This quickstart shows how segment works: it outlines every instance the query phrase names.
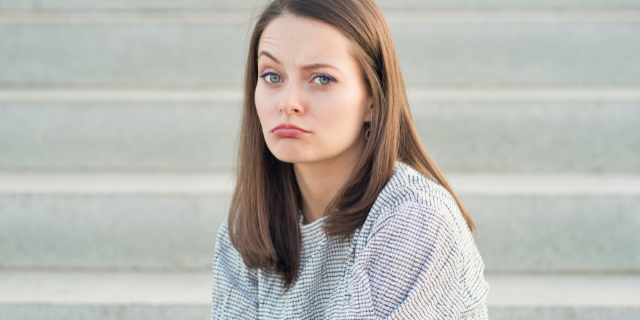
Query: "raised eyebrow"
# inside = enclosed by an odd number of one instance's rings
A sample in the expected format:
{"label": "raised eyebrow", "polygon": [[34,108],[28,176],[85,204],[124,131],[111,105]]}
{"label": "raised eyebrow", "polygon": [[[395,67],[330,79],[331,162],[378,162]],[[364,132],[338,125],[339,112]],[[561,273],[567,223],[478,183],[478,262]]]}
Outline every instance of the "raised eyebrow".
{"label": "raised eyebrow", "polygon": [[279,60],[275,58],[275,57],[268,52],[263,50],[261,50],[258,55],[258,60],[260,57],[260,56],[264,55],[268,57],[277,63],[280,64]]}
{"label": "raised eyebrow", "polygon": [[301,67],[302,70],[309,70],[323,68],[329,68],[339,71],[337,68],[329,64],[321,63],[316,63],[307,65]]}
{"label": "raised eyebrow", "polygon": [[[305,65],[300,68],[303,70],[310,70],[324,68],[330,68],[335,70],[339,72],[340,70],[337,68],[329,64],[323,63],[315,63],[311,64]],[[278,60],[272,55],[268,52],[263,50],[261,50],[258,55],[258,58],[263,55],[267,56],[268,57],[277,63],[280,64],[279,60]]]}

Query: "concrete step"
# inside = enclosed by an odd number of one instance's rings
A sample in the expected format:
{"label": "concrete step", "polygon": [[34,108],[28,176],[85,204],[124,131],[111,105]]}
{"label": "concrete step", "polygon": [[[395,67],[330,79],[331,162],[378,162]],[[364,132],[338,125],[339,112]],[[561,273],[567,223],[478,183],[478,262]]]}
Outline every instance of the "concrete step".
{"label": "concrete step", "polygon": [[487,300],[490,318],[496,320],[509,320],[514,319],[527,320],[531,319],[560,320],[578,319],[583,320],[599,320],[603,319],[630,320],[640,318],[640,274],[618,275],[586,274],[542,275],[487,275],[486,279],[490,286],[490,290]]}
{"label": "concrete step", "polygon": [[101,272],[39,271],[1,270],[0,275],[0,313],[0,318],[4,320],[33,319],[51,319],[142,320],[150,319],[182,320],[209,319],[210,309],[212,297],[212,277],[210,272],[189,273],[185,272],[164,273],[154,272]]}
{"label": "concrete step", "polygon": [[[385,13],[394,37],[406,81],[411,86],[543,85],[547,86],[570,85],[640,85],[640,10],[596,11],[592,10],[572,11],[555,10],[521,11],[454,10],[432,11],[400,10]],[[0,86],[63,86],[126,86],[155,85],[171,87],[208,86],[240,88],[246,54],[246,42],[250,31],[249,11],[229,12],[146,12],[37,12],[6,12],[0,15],[0,37],[6,45],[0,47],[0,65],[4,66],[0,78]]]}
{"label": "concrete step", "polygon": [[[0,316],[5,320],[24,319],[75,319],[79,318],[131,320],[152,319],[203,319],[209,316],[212,294],[212,277],[210,272],[192,273],[116,272],[25,271],[5,270],[0,272],[0,284],[4,290],[0,291]],[[637,319],[640,314],[640,275],[509,275],[489,274],[484,277],[491,287],[486,301],[491,319],[550,319],[554,320],[575,319],[593,319],[624,320]]]}
{"label": "concrete step", "polygon": [[546,174],[531,174],[513,175],[507,174],[487,175],[483,174],[453,175],[449,174],[452,185],[470,211],[479,230],[476,242],[488,270],[494,272],[570,272],[574,271],[587,272],[613,271],[620,272],[640,272],[640,238],[634,230],[640,223],[640,176],[617,176]]}
{"label": "concrete step", "polygon": [[76,174],[72,173],[56,174],[18,174],[4,173],[0,179],[0,253],[0,267],[102,268],[117,269],[176,269],[185,270],[209,268],[212,262],[214,245],[218,227],[227,216],[229,197],[228,177],[222,178],[215,174],[197,173],[169,174],[138,174],[134,173],[112,174]]}
{"label": "concrete step", "polygon": [[151,92],[99,91],[43,92],[30,90],[17,93],[13,91],[0,93],[0,150],[0,168],[9,169],[115,169],[120,170],[203,169],[230,168],[233,160],[234,147],[240,123],[241,112],[239,94],[224,92],[194,92],[166,94],[159,90]]}
{"label": "concrete step", "polygon": [[32,2],[32,0],[0,0],[0,11],[11,10],[28,10],[26,11],[34,10],[35,8]]}
{"label": "concrete step", "polygon": [[[229,174],[198,172],[176,174],[158,173],[4,173],[0,175],[0,253],[0,265],[6,268],[204,270],[211,267],[217,229],[226,217],[233,181]],[[640,175],[508,174],[448,174],[451,184],[469,208],[479,228],[477,242],[488,272],[640,272],[640,190]]]}
{"label": "concrete step", "polygon": [[[1,0],[0,9],[47,10],[187,10],[244,10],[266,4],[265,0],[242,0],[238,1],[226,0],[184,0],[180,1],[162,0],[137,0],[133,1],[119,0],[95,0],[91,1],[73,0]],[[640,4],[633,0],[593,0],[589,1],[571,0],[521,0],[517,1],[501,0],[481,1],[455,0],[378,0],[374,2],[384,9],[394,9],[398,8],[407,9],[623,9],[640,8]]]}
{"label": "concrete step", "polygon": [[[0,158],[0,169],[9,170],[227,170],[232,166],[241,114],[241,93],[229,90],[174,90],[148,89],[128,90],[30,89],[0,90]],[[408,89],[414,121],[424,145],[442,169],[448,172],[478,171],[506,172],[619,172],[640,173],[640,98],[640,87],[626,88],[531,88],[509,89],[483,88],[477,89],[461,88],[439,89],[420,87]]]}

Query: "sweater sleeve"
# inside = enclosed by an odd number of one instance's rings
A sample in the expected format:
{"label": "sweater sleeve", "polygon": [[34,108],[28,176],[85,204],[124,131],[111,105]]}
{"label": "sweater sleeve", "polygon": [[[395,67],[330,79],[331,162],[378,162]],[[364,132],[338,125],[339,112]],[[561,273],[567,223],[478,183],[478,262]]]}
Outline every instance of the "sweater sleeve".
{"label": "sweater sleeve", "polygon": [[461,277],[462,262],[459,257],[460,220],[452,215],[460,212],[451,212],[444,202],[435,199],[429,203],[409,201],[382,215],[375,224],[364,247],[356,255],[347,286],[347,297],[342,311],[337,318],[341,320],[354,319],[459,319],[465,311],[465,297],[470,296]]}
{"label": "sweater sleeve", "polygon": [[213,295],[211,313],[211,320],[228,319],[257,319],[258,315],[258,293],[257,270],[247,268],[240,255],[231,244],[229,238],[227,221],[225,221],[219,229],[216,241],[213,265]]}

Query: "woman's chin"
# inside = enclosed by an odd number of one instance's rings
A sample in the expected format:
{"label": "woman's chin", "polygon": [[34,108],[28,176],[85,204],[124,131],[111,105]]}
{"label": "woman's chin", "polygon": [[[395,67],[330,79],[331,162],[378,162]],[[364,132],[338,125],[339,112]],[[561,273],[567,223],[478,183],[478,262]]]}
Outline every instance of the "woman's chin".
{"label": "woman's chin", "polygon": [[279,160],[283,162],[292,163],[296,163],[308,161],[308,157],[301,153],[299,149],[291,146],[278,146],[275,150],[271,149],[272,154]]}
{"label": "woman's chin", "polygon": [[279,141],[276,141],[270,145],[268,147],[272,154],[279,160],[285,162],[289,162],[293,163],[307,160],[307,156],[303,150],[304,146],[301,145],[300,141],[294,141],[294,139],[279,139]]}
{"label": "woman's chin", "polygon": [[274,153],[272,152],[277,159],[283,162],[292,163],[301,163],[310,161],[309,157],[306,157],[297,152],[284,152],[280,151],[282,152],[276,152]]}

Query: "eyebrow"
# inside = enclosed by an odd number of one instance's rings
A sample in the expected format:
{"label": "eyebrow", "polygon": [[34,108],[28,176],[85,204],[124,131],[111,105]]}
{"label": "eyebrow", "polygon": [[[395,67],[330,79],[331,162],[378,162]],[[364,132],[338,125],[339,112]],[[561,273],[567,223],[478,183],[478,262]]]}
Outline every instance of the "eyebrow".
{"label": "eyebrow", "polygon": [[337,70],[339,70],[338,69],[331,65],[322,63],[316,63],[307,65],[301,67],[302,70],[309,70],[323,68],[331,68]]}
{"label": "eyebrow", "polygon": [[260,56],[264,55],[268,57],[277,63],[280,64],[279,60],[277,59],[272,55],[268,52],[263,50],[261,51],[260,51],[258,55],[258,60],[260,57]]}
{"label": "eyebrow", "polygon": [[[339,71],[337,68],[329,64],[323,63],[315,63],[311,64],[305,65],[300,68],[303,70],[309,70],[323,68],[331,68],[336,70]],[[258,53],[258,58],[263,55],[267,56],[275,62],[279,64],[280,64],[279,60],[276,59],[273,55],[266,51],[262,50]]]}

